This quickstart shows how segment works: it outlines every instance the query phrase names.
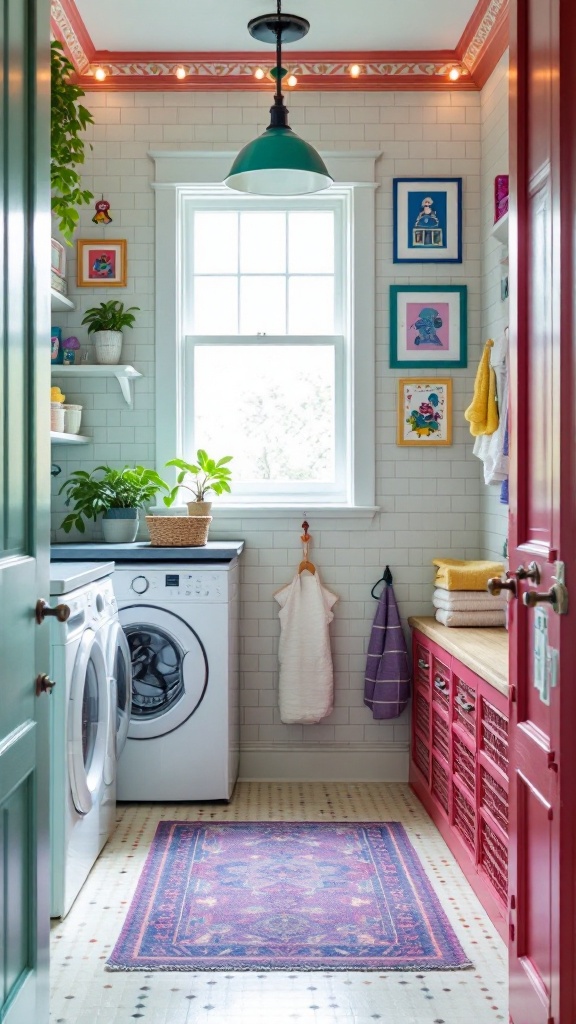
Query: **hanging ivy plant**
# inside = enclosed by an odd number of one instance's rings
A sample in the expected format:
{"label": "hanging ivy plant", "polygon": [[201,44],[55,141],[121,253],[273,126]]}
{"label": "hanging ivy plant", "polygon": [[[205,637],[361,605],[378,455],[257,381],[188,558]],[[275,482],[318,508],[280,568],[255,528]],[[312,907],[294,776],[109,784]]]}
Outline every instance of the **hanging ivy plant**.
{"label": "hanging ivy plant", "polygon": [[62,44],[54,40],[51,45],[51,210],[58,220],[58,227],[67,244],[71,245],[74,232],[79,220],[78,206],[89,204],[94,197],[92,193],[81,188],[81,177],[75,167],[84,163],[85,143],[81,134],[88,124],[94,123],[92,115],[78,100],[85,95],[84,90],[70,81],[70,74],[75,70],[64,54]]}

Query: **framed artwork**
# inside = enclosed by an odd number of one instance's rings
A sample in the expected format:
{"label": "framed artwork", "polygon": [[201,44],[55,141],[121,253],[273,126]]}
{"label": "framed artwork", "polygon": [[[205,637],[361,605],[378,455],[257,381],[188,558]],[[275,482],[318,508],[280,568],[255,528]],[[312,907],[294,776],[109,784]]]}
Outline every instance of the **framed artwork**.
{"label": "framed artwork", "polygon": [[79,287],[126,287],[127,281],[127,240],[114,240],[78,239],[77,246],[77,283]]}
{"label": "framed artwork", "polygon": [[429,178],[415,179],[395,178],[393,182],[393,263],[462,263],[462,178]]}
{"label": "framed artwork", "polygon": [[467,366],[467,286],[451,285],[391,285],[390,290],[390,368],[462,368]]}
{"label": "framed artwork", "polygon": [[452,382],[450,378],[437,379],[422,377],[419,378],[399,379],[398,384],[397,432],[397,444],[405,446],[415,445],[422,446],[431,446],[450,445],[452,441]]}

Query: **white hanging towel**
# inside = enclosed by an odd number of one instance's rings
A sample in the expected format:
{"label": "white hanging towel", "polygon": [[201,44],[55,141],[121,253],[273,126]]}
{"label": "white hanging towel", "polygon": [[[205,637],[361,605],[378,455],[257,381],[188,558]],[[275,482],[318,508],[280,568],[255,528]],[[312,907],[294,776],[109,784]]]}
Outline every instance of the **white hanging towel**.
{"label": "white hanging towel", "polygon": [[278,656],[280,665],[279,700],[281,721],[286,724],[316,724],[333,711],[333,670],[328,627],[333,618],[332,607],[339,598],[322,585],[317,572],[313,576],[307,572],[297,573],[291,582],[274,595],[280,606],[279,616],[281,627]]}

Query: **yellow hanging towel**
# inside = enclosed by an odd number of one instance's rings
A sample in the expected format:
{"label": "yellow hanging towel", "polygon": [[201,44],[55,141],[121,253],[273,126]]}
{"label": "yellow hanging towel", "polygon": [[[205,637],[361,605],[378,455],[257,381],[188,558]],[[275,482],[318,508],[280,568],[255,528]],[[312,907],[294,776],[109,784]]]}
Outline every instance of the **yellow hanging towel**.
{"label": "yellow hanging towel", "polygon": [[488,578],[503,574],[504,566],[500,563],[491,561],[446,559],[437,558],[431,563],[436,566],[435,587],[450,591],[486,591]]}
{"label": "yellow hanging towel", "polygon": [[499,422],[496,388],[496,377],[494,369],[490,366],[490,355],[493,342],[490,338],[486,343],[476,375],[472,402],[464,413],[465,417],[470,423],[471,436],[490,435],[497,429]]}

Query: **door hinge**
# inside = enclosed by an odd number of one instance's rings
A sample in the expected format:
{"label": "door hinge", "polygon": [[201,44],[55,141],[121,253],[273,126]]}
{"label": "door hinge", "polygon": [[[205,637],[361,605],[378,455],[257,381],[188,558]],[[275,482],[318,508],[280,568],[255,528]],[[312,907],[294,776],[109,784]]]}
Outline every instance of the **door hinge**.
{"label": "door hinge", "polygon": [[511,894],[510,897],[510,909],[515,911],[516,907],[516,899],[515,895]]}
{"label": "door hinge", "polygon": [[514,924],[510,922],[509,927],[509,933],[510,941],[513,942],[515,941],[515,928]]}
{"label": "door hinge", "polygon": [[509,690],[509,699],[510,703],[515,703],[516,701],[516,686],[514,685],[510,685]]}

